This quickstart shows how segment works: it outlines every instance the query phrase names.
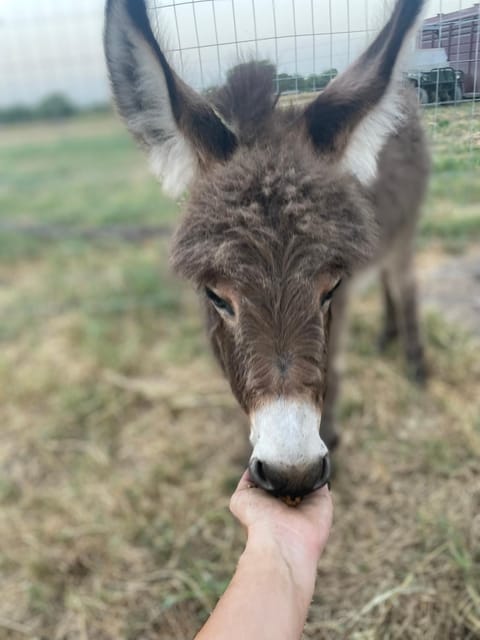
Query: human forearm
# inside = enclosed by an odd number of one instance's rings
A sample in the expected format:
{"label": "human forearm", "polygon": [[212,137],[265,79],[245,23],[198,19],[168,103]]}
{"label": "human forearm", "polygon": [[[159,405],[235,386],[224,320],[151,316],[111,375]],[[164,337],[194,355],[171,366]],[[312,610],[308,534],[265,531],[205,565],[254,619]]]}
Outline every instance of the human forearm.
{"label": "human forearm", "polygon": [[198,636],[196,640],[258,640],[293,640],[301,637],[304,624],[314,587],[316,567],[315,558],[309,567],[303,569],[302,576],[298,575],[297,567],[293,567],[280,548],[270,541],[263,542],[255,540],[249,542],[240,559],[234,578],[218,604],[214,612]]}
{"label": "human forearm", "polygon": [[254,486],[245,472],[230,502],[230,510],[246,528],[248,541],[230,585],[196,640],[298,640],[301,636],[314,589],[317,563],[328,538],[332,517],[332,504],[329,492],[326,487],[305,497],[299,506],[294,509]]}

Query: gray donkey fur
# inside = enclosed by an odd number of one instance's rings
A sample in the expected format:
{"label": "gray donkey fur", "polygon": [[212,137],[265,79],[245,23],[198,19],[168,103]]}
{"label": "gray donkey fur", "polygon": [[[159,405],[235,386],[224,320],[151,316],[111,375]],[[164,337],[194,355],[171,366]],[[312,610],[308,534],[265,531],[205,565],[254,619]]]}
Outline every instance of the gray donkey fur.
{"label": "gray donkey fur", "polygon": [[336,359],[350,282],[363,268],[376,264],[380,268],[385,304],[385,325],[380,341],[383,346],[400,334],[411,371],[420,382],[426,375],[419,331],[412,260],[415,230],[429,174],[429,157],[414,98],[397,79],[399,58],[408,34],[414,29],[423,4],[422,0],[398,0],[389,22],[362,56],[306,107],[281,109],[273,92],[273,66],[263,63],[242,63],[229,74],[227,84],[207,100],[184,84],[168,63],[151,29],[144,0],[108,0],[106,15],[105,49],[117,106],[131,132],[149,154],[152,166],[168,191],[178,194],[189,188],[184,217],[172,241],[171,260],[175,271],[194,282],[204,298],[209,336],[215,353],[243,410],[250,416],[253,451],[249,469],[254,481],[275,494],[302,495],[327,481],[326,451],[337,443],[334,413],[338,387]]}

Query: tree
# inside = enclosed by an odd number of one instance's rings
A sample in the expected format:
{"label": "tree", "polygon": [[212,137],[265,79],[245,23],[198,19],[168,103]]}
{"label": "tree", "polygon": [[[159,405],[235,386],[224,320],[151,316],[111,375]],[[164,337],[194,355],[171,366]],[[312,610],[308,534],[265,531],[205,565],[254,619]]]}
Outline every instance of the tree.
{"label": "tree", "polygon": [[42,100],[36,109],[36,114],[39,119],[59,119],[73,116],[77,110],[70,100],[62,94],[56,93],[48,96]]}

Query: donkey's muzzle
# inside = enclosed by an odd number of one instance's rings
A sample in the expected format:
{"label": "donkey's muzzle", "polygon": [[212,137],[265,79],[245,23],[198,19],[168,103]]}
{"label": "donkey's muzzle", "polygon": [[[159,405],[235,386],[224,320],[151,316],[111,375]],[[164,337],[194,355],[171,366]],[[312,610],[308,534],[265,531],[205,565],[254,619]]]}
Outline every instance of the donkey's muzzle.
{"label": "donkey's muzzle", "polygon": [[314,463],[302,468],[282,466],[276,466],[263,462],[257,458],[252,458],[249,465],[249,469],[250,475],[255,484],[272,494],[276,496],[302,497],[309,493],[322,487],[329,481],[331,468],[328,452],[325,456]]}

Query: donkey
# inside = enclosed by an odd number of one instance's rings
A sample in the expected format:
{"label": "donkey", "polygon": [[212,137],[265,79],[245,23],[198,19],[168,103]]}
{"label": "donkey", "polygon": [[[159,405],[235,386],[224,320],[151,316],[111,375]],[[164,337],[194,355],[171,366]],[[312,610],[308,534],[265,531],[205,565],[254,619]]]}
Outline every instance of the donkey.
{"label": "donkey", "polygon": [[108,0],[106,10],[105,48],[110,78],[117,106],[131,133],[149,154],[152,167],[167,192],[176,197],[189,189],[183,219],[173,238],[171,262],[176,272],[196,284],[204,301],[208,333],[215,354],[241,407],[250,418],[250,439],[253,449],[248,467],[255,482],[272,494],[299,497],[326,483],[329,475],[328,452],[338,441],[334,410],[338,389],[337,352],[350,281],[369,264],[379,266],[386,310],[382,346],[400,334],[409,366],[419,381],[426,375],[418,320],[412,261],[415,229],[429,174],[429,158],[414,96],[409,95],[400,79],[399,62],[421,13],[424,0],[398,0],[386,25],[362,56],[305,107],[279,108],[273,89],[272,66],[255,62],[239,64],[229,75],[227,84],[207,99],[185,84],[169,64],[150,23],[144,0]]}

